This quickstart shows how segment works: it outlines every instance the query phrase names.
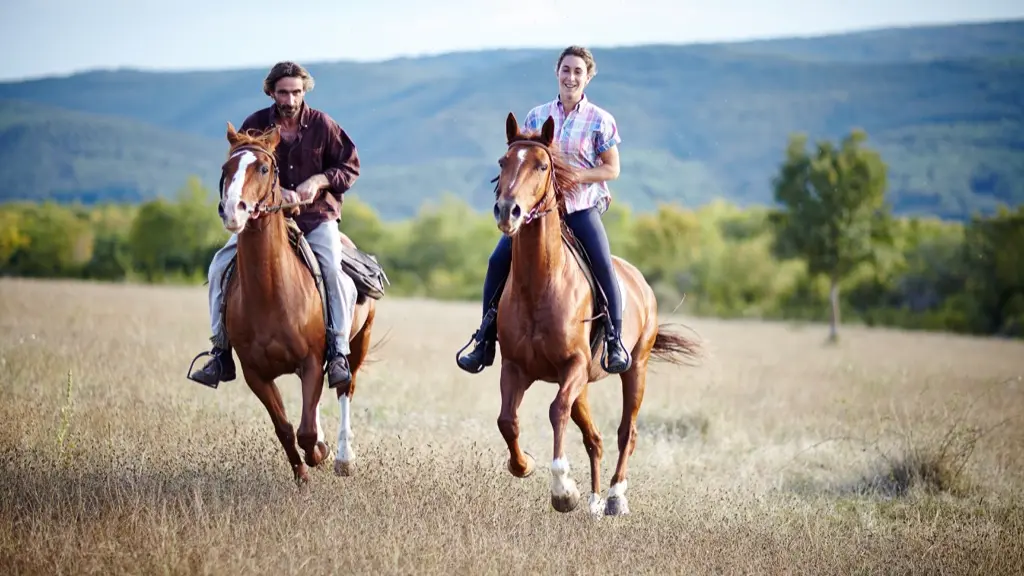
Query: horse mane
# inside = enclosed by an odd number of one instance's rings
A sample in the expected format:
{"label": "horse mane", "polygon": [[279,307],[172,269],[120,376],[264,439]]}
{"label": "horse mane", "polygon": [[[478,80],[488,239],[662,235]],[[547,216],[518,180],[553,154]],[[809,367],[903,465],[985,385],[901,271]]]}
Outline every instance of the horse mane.
{"label": "horse mane", "polygon": [[236,132],[237,141],[229,147],[227,155],[229,156],[240,148],[248,146],[255,146],[267,151],[273,156],[274,150],[267,144],[270,134],[277,129],[272,127],[262,131],[252,128]]}
{"label": "horse mane", "polygon": [[564,155],[554,142],[549,145],[545,144],[541,135],[541,130],[531,132],[522,133],[514,138],[509,143],[510,147],[514,142],[529,141],[541,145],[546,149],[550,156],[552,164],[550,168],[554,185],[554,192],[560,217],[566,215],[565,196],[566,192],[573,190],[579,185],[579,174],[580,170],[568,162]]}

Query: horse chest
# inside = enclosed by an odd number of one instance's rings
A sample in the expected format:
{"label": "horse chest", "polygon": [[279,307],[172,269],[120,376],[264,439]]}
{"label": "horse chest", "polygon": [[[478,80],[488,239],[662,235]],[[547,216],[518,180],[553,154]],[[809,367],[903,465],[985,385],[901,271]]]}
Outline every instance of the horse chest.
{"label": "horse chest", "polygon": [[507,326],[502,330],[502,323],[499,316],[498,326],[502,357],[530,366],[551,368],[556,370],[559,365],[570,358],[573,352],[573,337],[565,325],[555,322],[531,320],[533,311],[523,313],[514,309],[509,316],[525,320],[518,327]]}
{"label": "horse chest", "polygon": [[267,311],[255,316],[233,315],[229,309],[228,322],[228,336],[231,341],[237,343],[235,347],[241,361],[261,372],[290,373],[294,364],[302,362],[309,352],[308,341],[301,327],[287,318],[277,318],[278,314]]}

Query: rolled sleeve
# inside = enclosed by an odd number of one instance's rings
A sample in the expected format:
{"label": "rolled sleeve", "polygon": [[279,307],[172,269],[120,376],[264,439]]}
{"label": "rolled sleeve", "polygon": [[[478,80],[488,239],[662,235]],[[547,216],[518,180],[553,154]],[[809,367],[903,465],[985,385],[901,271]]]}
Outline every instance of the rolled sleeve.
{"label": "rolled sleeve", "polygon": [[609,115],[601,119],[598,129],[595,136],[595,150],[597,154],[602,154],[614,146],[621,142],[615,119]]}
{"label": "rolled sleeve", "polygon": [[332,120],[327,122],[327,142],[324,148],[323,174],[328,180],[331,193],[340,199],[342,195],[352,187],[360,174],[360,160],[354,143],[345,131],[336,122]]}

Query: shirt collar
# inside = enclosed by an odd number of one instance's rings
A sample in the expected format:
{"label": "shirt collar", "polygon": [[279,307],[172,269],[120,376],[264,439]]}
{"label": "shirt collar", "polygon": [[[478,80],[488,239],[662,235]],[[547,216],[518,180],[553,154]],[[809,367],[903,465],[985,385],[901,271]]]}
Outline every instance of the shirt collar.
{"label": "shirt collar", "polygon": [[[573,111],[579,111],[588,103],[588,99],[586,93],[583,93],[582,97],[575,107]],[[556,95],[555,102],[558,109],[564,113],[565,112],[564,107],[559,96]]]}

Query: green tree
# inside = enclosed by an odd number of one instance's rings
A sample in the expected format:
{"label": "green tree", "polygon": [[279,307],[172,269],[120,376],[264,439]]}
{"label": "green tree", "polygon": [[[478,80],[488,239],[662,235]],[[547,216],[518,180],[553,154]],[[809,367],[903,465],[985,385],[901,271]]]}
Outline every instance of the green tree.
{"label": "green tree", "polygon": [[868,136],[863,130],[855,129],[837,147],[826,141],[818,142],[812,156],[806,149],[807,137],[801,133],[790,137],[785,160],[773,181],[774,197],[784,208],[772,214],[776,232],[775,253],[784,258],[799,254],[806,260],[809,274],[827,276],[830,288],[831,317],[829,341],[837,341],[840,318],[840,282],[863,264],[873,262],[892,242],[890,231],[890,208],[886,200],[887,168],[878,153],[863,146]]}

